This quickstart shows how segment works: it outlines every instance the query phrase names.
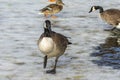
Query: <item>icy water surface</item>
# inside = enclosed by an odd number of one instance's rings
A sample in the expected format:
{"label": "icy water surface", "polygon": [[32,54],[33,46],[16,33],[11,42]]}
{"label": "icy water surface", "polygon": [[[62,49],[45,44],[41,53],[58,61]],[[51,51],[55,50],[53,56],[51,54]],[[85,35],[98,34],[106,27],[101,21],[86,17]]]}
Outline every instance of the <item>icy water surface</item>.
{"label": "icy water surface", "polygon": [[[103,53],[98,53],[101,49],[100,44],[104,44],[106,39],[111,36],[111,32],[104,31],[104,28],[106,28],[110,26],[108,25],[101,20],[98,16],[98,12],[97,11],[90,14],[88,13],[90,9],[91,6],[101,4],[105,9],[112,8],[120,8],[120,1],[118,0],[64,0],[63,1],[65,4],[64,9],[59,13],[55,15],[59,17],[56,19],[51,19],[51,21],[53,25],[52,29],[57,32],[64,34],[64,35],[72,38],[70,40],[73,44],[68,47],[64,55],[60,57],[57,67],[57,73],[54,75],[45,73],[45,69],[43,69],[43,59],[44,55],[40,52],[37,46],[37,41],[40,35],[43,31],[43,23],[45,19],[43,15],[38,15],[38,10],[49,4],[46,0],[0,0],[0,34],[0,80],[120,80],[120,65],[119,67],[120,62],[120,60],[119,62],[120,57],[116,57],[120,55],[118,52],[115,56],[115,54],[102,54],[104,53],[104,49],[102,49]],[[54,58],[53,58],[48,61],[47,69],[52,68],[52,65],[54,65]],[[117,46],[112,47],[114,48],[109,47],[110,49],[114,49],[119,51],[119,45]],[[100,47],[99,49],[96,49],[96,47]],[[113,67],[115,63],[116,67]],[[113,61],[113,64],[110,62]],[[111,63],[112,64],[107,64],[107,63]],[[106,62],[106,64],[103,63]],[[108,58],[110,59],[105,59]],[[117,60],[118,62],[115,61]]]}

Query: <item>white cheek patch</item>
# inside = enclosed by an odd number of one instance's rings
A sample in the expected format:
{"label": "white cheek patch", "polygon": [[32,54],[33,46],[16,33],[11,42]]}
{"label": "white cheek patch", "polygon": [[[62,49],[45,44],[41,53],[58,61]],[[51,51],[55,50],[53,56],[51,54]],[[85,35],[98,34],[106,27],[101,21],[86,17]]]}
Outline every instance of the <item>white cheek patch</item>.
{"label": "white cheek patch", "polygon": [[92,11],[95,11],[96,10],[94,6],[92,9]]}
{"label": "white cheek patch", "polygon": [[120,23],[115,27],[118,29],[120,29]]}
{"label": "white cheek patch", "polygon": [[46,23],[43,23],[43,27],[46,28]]}

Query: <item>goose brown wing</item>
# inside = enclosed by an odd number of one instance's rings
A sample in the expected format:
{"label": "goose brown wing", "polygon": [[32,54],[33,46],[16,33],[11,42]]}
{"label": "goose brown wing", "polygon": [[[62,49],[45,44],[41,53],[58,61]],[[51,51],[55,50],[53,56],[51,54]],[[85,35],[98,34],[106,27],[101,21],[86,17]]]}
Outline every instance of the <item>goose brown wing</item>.
{"label": "goose brown wing", "polygon": [[101,14],[101,18],[106,21],[106,22],[110,24],[115,25],[120,21],[120,10],[116,9],[109,9],[107,10],[102,13]]}
{"label": "goose brown wing", "polygon": [[47,10],[50,11],[51,11],[58,5],[56,4],[51,4],[47,6],[40,10],[43,12]]}
{"label": "goose brown wing", "polygon": [[67,46],[70,42],[68,41],[67,37],[61,34],[54,32],[51,33],[54,35],[51,36],[57,47],[59,47],[59,49],[65,51],[65,50]]}
{"label": "goose brown wing", "polygon": [[120,17],[120,10],[116,9],[109,9],[104,12],[104,13],[110,16],[110,18],[119,19]]}

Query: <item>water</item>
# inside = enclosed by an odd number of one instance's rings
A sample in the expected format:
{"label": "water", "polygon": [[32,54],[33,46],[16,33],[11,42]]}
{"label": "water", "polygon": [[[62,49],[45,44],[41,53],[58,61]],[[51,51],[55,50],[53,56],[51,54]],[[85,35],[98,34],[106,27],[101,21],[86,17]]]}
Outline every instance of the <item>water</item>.
{"label": "water", "polygon": [[[0,80],[114,80],[119,80],[120,78],[119,73],[120,75],[120,71],[119,69],[115,69],[110,65],[105,66],[104,63],[101,63],[101,57],[94,57],[90,55],[93,53],[99,51],[94,48],[105,42],[106,38],[108,38],[111,34],[110,32],[104,31],[104,28],[106,28],[110,26],[108,25],[101,20],[98,16],[98,12],[97,11],[90,14],[88,13],[90,9],[91,6],[101,4],[105,9],[112,8],[118,8],[119,10],[120,5],[120,1],[116,0],[97,1],[91,0],[62,0],[65,4],[64,9],[59,13],[55,15],[59,17],[56,19],[50,19],[53,25],[52,30],[63,34],[67,36],[72,38],[70,40],[73,44],[68,47],[64,55],[60,57],[57,67],[57,74],[53,75],[45,73],[45,69],[43,69],[43,59],[44,55],[40,52],[37,45],[37,41],[40,35],[43,31],[43,23],[45,19],[43,15],[38,15],[38,10],[42,8],[48,4],[47,0],[10,0],[12,1],[6,0],[0,0],[0,6],[1,4],[0,11],[0,32],[1,30],[0,37]],[[51,67],[54,63],[54,58],[50,59],[49,58],[47,69],[51,68]],[[98,64],[96,63],[100,63],[100,67]],[[103,56],[107,56],[107,53],[106,55]],[[119,55],[119,53],[116,54]]]}

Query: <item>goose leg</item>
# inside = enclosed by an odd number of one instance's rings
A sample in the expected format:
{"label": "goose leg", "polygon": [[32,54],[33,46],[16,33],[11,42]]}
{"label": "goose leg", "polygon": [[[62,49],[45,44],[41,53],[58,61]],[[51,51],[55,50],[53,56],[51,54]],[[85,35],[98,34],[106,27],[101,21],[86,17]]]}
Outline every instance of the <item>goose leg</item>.
{"label": "goose leg", "polygon": [[47,54],[44,58],[44,63],[43,67],[46,68],[47,62]]}
{"label": "goose leg", "polygon": [[51,70],[47,70],[46,73],[48,73],[55,74],[56,72],[56,67],[58,60],[59,57],[56,57],[55,64],[54,68]]}

